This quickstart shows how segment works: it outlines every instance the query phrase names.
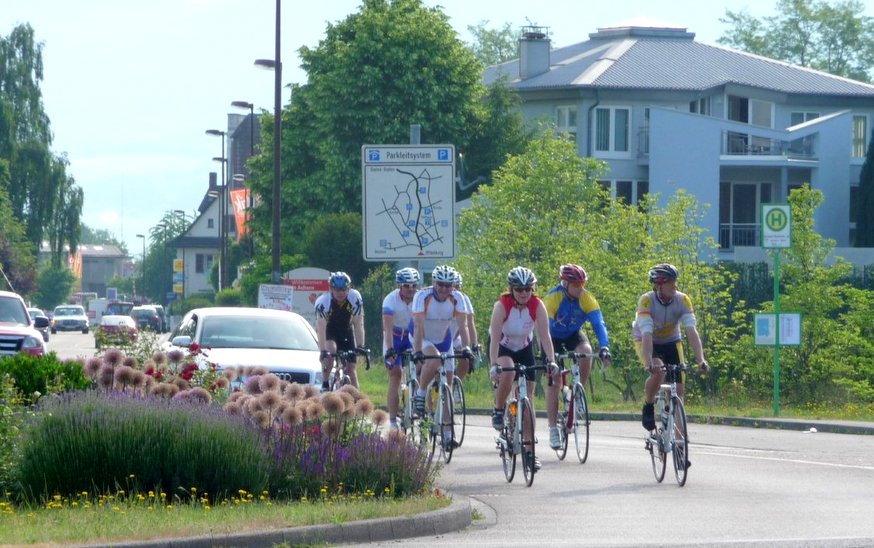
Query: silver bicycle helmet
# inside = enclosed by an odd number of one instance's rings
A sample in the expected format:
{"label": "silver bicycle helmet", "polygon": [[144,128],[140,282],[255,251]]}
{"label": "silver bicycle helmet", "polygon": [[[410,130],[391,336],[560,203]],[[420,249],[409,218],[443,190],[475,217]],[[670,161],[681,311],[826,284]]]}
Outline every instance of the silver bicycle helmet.
{"label": "silver bicycle helmet", "polygon": [[520,266],[518,266],[509,271],[507,278],[508,285],[512,287],[532,286],[537,283],[536,277],[530,269]]}

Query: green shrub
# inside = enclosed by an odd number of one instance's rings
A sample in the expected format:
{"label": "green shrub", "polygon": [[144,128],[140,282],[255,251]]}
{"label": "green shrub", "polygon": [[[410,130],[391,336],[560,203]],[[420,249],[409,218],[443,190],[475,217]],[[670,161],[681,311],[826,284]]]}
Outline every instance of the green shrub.
{"label": "green shrub", "polygon": [[220,306],[237,307],[241,306],[241,293],[239,289],[228,288],[223,290],[216,295],[215,302],[216,306]]}
{"label": "green shrub", "polygon": [[83,492],[114,492],[120,488],[162,491],[175,495],[196,488],[199,494],[211,497],[226,497],[241,489],[259,494],[267,485],[269,462],[262,448],[258,431],[242,418],[229,416],[217,407],[181,401],[138,397],[118,392],[106,394],[86,391],[45,399],[25,429],[15,470],[18,489],[15,494],[29,501],[45,500],[56,494],[67,496]]}
{"label": "green shrub", "polygon": [[19,437],[24,408],[22,400],[16,389],[11,376],[3,373],[0,377],[0,494],[5,493],[11,486],[11,473],[15,450]]}
{"label": "green shrub", "polygon": [[0,360],[0,376],[9,375],[13,381],[17,389],[26,401],[33,402],[39,399],[40,395],[62,392],[68,390],[80,390],[91,386],[91,382],[83,373],[81,364],[75,361],[65,361],[59,360],[56,354],[54,352],[41,356],[33,356],[26,354],[20,354]]}

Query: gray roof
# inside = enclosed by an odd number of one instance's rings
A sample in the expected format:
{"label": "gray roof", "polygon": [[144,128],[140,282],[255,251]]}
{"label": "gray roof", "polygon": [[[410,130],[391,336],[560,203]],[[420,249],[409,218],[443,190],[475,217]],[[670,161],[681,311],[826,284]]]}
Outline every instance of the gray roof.
{"label": "gray roof", "polygon": [[515,60],[486,68],[483,79],[488,85],[505,74],[511,86],[520,91],[550,88],[591,88],[687,91],[702,91],[730,84],[738,84],[793,94],[874,98],[874,86],[822,72],[694,40],[694,34],[681,27],[629,26],[599,28],[587,41],[551,50],[549,71],[523,80],[519,80],[519,61]]}

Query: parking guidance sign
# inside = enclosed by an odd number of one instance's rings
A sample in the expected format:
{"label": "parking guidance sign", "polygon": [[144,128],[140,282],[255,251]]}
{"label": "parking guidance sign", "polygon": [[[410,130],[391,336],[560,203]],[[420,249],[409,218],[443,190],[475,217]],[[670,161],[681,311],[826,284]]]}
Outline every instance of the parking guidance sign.
{"label": "parking guidance sign", "polygon": [[435,259],[449,259],[455,256],[455,152],[454,145],[363,145],[362,151],[363,195],[362,199],[364,224],[363,244],[365,261],[381,261]]}

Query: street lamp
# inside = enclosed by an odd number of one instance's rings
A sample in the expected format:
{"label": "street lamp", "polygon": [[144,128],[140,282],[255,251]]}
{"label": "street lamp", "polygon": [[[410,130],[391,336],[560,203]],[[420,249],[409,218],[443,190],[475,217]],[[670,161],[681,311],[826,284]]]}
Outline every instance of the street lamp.
{"label": "street lamp", "polygon": [[274,72],[274,119],[273,144],[272,218],[272,281],[275,285],[281,282],[280,261],[280,144],[281,118],[281,73],[282,69],[280,53],[280,0],[275,0],[275,50],[274,59],[260,59],[255,61],[256,66],[264,68],[272,68]]}
{"label": "street lamp", "polygon": [[219,212],[220,218],[219,223],[220,247],[218,286],[219,291],[224,290],[226,283],[226,264],[227,260],[226,253],[226,213],[227,209],[226,180],[226,169],[227,159],[225,155],[225,140],[226,132],[215,129],[208,129],[205,134],[216,136],[221,136],[222,144],[222,151],[221,156],[212,159],[222,163],[221,176],[221,189],[219,193]]}
{"label": "street lamp", "polygon": [[136,237],[142,239],[142,253],[141,276],[141,291],[142,295],[145,295],[145,246],[146,236],[142,234],[136,234]]}

